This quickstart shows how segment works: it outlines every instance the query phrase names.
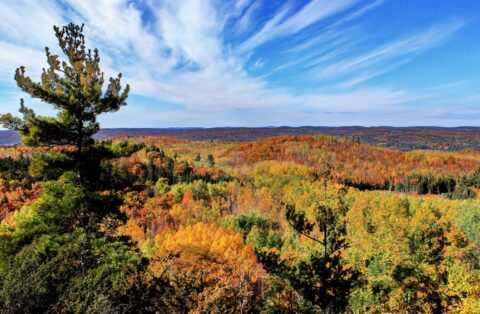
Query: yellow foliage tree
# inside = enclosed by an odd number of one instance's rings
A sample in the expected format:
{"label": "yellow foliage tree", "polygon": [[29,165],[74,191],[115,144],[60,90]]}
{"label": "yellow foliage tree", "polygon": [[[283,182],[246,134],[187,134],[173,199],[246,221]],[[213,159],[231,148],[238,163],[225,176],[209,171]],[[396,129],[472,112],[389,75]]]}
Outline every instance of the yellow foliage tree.
{"label": "yellow foliage tree", "polygon": [[191,310],[195,312],[213,312],[222,313],[227,310],[238,312],[244,312],[253,305],[253,300],[259,284],[264,275],[263,267],[257,262],[252,246],[244,244],[242,236],[231,229],[227,230],[215,224],[196,223],[188,226],[180,226],[178,231],[159,235],[155,239],[156,252],[149,270],[153,276],[166,278],[175,289],[176,293],[174,297],[181,300]]}
{"label": "yellow foliage tree", "polygon": [[478,289],[480,282],[478,272],[472,271],[473,264],[469,261],[475,253],[475,245],[468,242],[462,232],[454,226],[455,213],[458,206],[457,202],[438,198],[430,199],[401,196],[378,192],[352,192],[355,199],[347,215],[348,231],[350,245],[346,253],[348,259],[363,276],[365,283],[354,293],[352,304],[360,304],[359,311],[400,312],[436,312],[443,311],[466,312],[477,307]]}

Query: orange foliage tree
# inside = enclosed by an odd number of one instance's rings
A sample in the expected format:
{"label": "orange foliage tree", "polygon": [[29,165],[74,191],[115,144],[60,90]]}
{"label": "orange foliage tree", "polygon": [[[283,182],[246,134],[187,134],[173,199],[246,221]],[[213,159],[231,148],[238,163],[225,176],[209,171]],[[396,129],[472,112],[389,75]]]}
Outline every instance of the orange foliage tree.
{"label": "orange foliage tree", "polygon": [[228,229],[212,224],[197,223],[189,226],[180,226],[178,231],[158,235],[155,239],[156,250],[150,266],[150,271],[154,277],[165,277],[176,290],[174,301],[184,303],[185,307],[195,312],[215,312],[222,313],[226,311],[245,312],[253,307],[253,303],[260,281],[264,275],[263,269],[257,261],[252,247],[244,244],[242,237],[232,229]]}

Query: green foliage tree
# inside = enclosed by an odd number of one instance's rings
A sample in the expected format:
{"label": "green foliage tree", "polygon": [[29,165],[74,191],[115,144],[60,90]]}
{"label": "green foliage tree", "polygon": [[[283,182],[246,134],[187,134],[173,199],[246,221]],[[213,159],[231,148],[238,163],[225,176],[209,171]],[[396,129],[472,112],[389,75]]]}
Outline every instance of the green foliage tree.
{"label": "green foliage tree", "polygon": [[29,176],[27,172],[29,165],[29,159],[22,155],[17,159],[10,157],[0,158],[0,178],[7,180],[20,180],[25,179]]}
{"label": "green foliage tree", "polygon": [[472,186],[476,188],[480,188],[480,168],[477,169],[469,174],[466,178],[466,180],[465,180],[467,185]]}
{"label": "green foliage tree", "polygon": [[315,210],[315,222],[310,222],[303,211],[297,209],[292,205],[286,205],[286,220],[295,232],[311,240],[315,245],[305,247],[306,254],[301,257],[284,260],[278,252],[270,250],[259,251],[258,255],[267,270],[287,280],[292,287],[301,294],[308,303],[323,310],[337,313],[345,310],[348,305],[349,294],[358,276],[357,272],[348,267],[342,257],[342,253],[348,246],[346,239],[346,225],[343,219],[348,209],[344,200],[346,190],[341,190],[336,202],[340,206],[329,206],[327,202],[318,205]]}
{"label": "green foliage tree", "polygon": [[[142,261],[137,252],[131,249],[128,243],[94,230],[91,221],[95,220],[107,204],[80,186],[77,178],[71,173],[66,173],[59,180],[43,183],[43,196],[30,206],[23,208],[13,216],[11,225],[4,220],[0,226],[0,313],[42,313],[54,309],[70,312],[95,313],[101,312],[107,308],[121,310],[121,306],[134,295],[128,293],[133,288],[134,280],[141,270]],[[92,211],[92,204],[97,204],[98,211]]]}
{"label": "green foliage tree", "polygon": [[94,142],[93,135],[100,129],[96,119],[99,114],[116,111],[125,104],[129,88],[122,89],[120,83],[121,75],[111,80],[106,90],[102,90],[104,79],[99,67],[100,59],[98,51],[86,50],[82,26],[71,24],[61,28],[53,27],[61,49],[67,57],[67,61],[61,61],[46,48],[48,69],[44,69],[40,82],[36,83],[26,76],[24,67],[17,69],[15,76],[18,86],[33,97],[53,105],[59,112],[57,117],[39,117],[21,101],[20,111],[24,117],[18,118],[10,114],[0,115],[2,126],[19,132],[24,145],[65,145],[61,153],[40,153],[34,156],[29,166],[29,172],[38,179],[46,181],[42,185],[42,197],[29,206],[24,207],[13,215],[11,222],[3,221],[0,226],[0,313],[32,313],[55,312],[79,313],[126,312],[125,305],[135,312],[131,293],[144,266],[142,259],[128,239],[117,235],[116,230],[122,218],[119,209],[120,201],[114,193],[99,193],[129,180],[124,174],[119,172],[113,167],[106,167],[102,161],[109,158],[131,154],[143,146],[127,142],[114,143],[108,142]]}
{"label": "green foliage tree", "polygon": [[[458,208],[458,212],[455,223],[465,234],[469,239],[472,242],[480,246],[480,209],[476,202],[465,202],[462,206]],[[480,265],[480,259],[479,262]]]}
{"label": "green foliage tree", "polygon": [[207,166],[212,168],[213,166],[214,168],[215,162],[214,158],[212,154],[208,154],[207,159]]}
{"label": "green foliage tree", "polygon": [[45,48],[48,66],[42,73],[40,82],[35,82],[27,75],[23,66],[16,70],[15,77],[18,86],[33,97],[50,104],[59,111],[56,117],[37,116],[33,110],[26,107],[22,98],[19,111],[24,117],[18,118],[9,113],[0,116],[0,122],[6,128],[20,132],[22,144],[33,145],[74,145],[75,168],[82,182],[86,179],[89,170],[88,157],[94,144],[93,135],[99,131],[97,116],[104,113],[114,112],[124,105],[129,91],[128,84],[123,90],[121,84],[121,73],[115,78],[110,78],[106,91],[102,89],[105,81],[103,73],[100,69],[100,57],[97,49],[91,50],[86,48],[83,27],[71,23],[63,28],[54,27],[55,34],[62,52],[66,55],[66,61],[61,61],[58,55],[51,54],[49,47]]}

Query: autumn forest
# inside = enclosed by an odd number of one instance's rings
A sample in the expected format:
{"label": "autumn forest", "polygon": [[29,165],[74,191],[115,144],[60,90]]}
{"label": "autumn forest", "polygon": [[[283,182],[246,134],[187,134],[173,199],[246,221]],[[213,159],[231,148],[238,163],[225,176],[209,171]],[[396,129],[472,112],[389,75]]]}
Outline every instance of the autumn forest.
{"label": "autumn forest", "polygon": [[57,117],[40,116],[28,107],[28,100],[21,100],[20,115],[2,113],[0,120],[5,128],[19,132],[21,145],[0,147],[0,313],[444,313],[480,313],[480,155],[478,150],[398,150],[370,145],[352,138],[313,134],[268,137],[251,141],[194,140],[157,136],[119,137],[95,141],[94,135],[101,129],[96,117],[102,114],[113,115],[127,103],[130,89],[121,75],[106,80],[100,67],[100,52],[87,48],[82,26],[70,24],[53,29],[63,55],[57,56],[46,49],[47,64],[38,83],[30,78],[28,69],[18,67],[15,78],[20,90],[58,110]]}

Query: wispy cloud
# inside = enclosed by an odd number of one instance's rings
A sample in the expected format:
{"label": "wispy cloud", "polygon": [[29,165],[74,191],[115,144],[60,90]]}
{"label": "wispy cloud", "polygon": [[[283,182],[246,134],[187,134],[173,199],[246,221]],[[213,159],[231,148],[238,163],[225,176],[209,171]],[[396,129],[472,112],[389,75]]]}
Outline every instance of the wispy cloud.
{"label": "wispy cloud", "polygon": [[299,32],[309,26],[335,14],[349,7],[354,4],[357,0],[340,0],[336,1],[320,0],[313,0],[296,12],[287,18],[286,17],[291,10],[292,4],[288,3],[283,6],[276,15],[265,24],[262,29],[240,45],[239,48],[240,51],[246,51],[251,50],[262,44],[279,37],[293,35]]}
{"label": "wispy cloud", "polygon": [[1,14],[0,23],[0,40],[18,44],[29,47],[42,48],[46,45],[50,45],[55,43],[55,39],[52,35],[52,26],[64,23],[63,15],[63,11],[55,0],[38,1],[20,0],[14,1],[0,1],[0,10]]}
{"label": "wispy cloud", "polygon": [[338,26],[345,23],[358,18],[364,15],[370,11],[380,6],[385,3],[385,0],[376,0],[347,15],[343,17],[333,24],[332,26]]}
{"label": "wispy cloud", "polygon": [[[400,58],[409,58],[413,55],[435,47],[444,43],[450,39],[457,31],[463,27],[464,23],[459,21],[455,21],[436,25],[427,30],[416,33],[400,40],[394,41],[361,55],[339,61],[329,65],[319,71],[318,75],[321,77],[339,76],[349,74],[353,72],[365,69],[371,70],[374,67],[383,67],[387,63]],[[404,63],[399,61],[398,66]],[[395,68],[389,67],[392,71]]]}
{"label": "wispy cloud", "polygon": [[242,33],[250,29],[251,29],[254,24],[254,20],[256,15],[261,8],[263,2],[259,1],[254,1],[253,4],[248,7],[246,11],[237,23],[237,27],[236,29],[237,33]]}
{"label": "wispy cloud", "polygon": [[[286,1],[271,14],[266,12],[266,1],[252,0],[235,1],[231,0],[71,0],[19,1],[0,0],[1,17],[0,22],[0,81],[3,87],[0,94],[16,90],[12,81],[13,71],[18,65],[25,65],[29,74],[37,75],[44,64],[43,45],[56,46],[51,25],[61,25],[71,21],[85,23],[88,45],[100,48],[102,59],[102,67],[109,76],[122,71],[134,94],[170,104],[177,104],[181,110],[166,112],[159,107],[138,105],[137,109],[123,110],[116,115],[116,121],[133,121],[132,115],[144,115],[139,121],[150,121],[150,126],[191,125],[261,124],[258,119],[268,112],[270,116],[263,124],[306,124],[320,121],[325,112],[334,113],[346,118],[345,112],[361,114],[375,110],[386,114],[422,98],[421,94],[401,88],[374,86],[357,87],[376,77],[392,71],[413,59],[417,55],[446,43],[466,24],[460,20],[443,22],[400,34],[393,40],[370,41],[372,36],[364,30],[363,18],[373,13],[389,1],[379,0],[368,2],[357,0],[312,0],[302,4],[297,1]],[[117,126],[122,125],[108,118],[108,122]],[[245,118],[249,113],[254,119]]]}
{"label": "wispy cloud", "polygon": [[40,77],[40,72],[45,63],[46,58],[44,53],[41,50],[33,49],[15,44],[0,41],[0,82],[7,84],[12,82],[14,70],[21,65],[28,65],[32,74],[32,77]]}

